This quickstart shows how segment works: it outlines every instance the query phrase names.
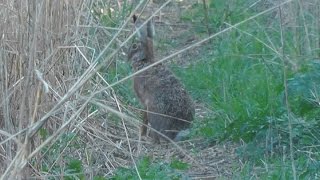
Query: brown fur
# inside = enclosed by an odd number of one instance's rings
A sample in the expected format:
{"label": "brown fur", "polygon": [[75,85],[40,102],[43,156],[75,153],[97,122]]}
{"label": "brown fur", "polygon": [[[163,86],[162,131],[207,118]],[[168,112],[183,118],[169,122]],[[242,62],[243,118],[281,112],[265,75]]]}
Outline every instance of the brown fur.
{"label": "brown fur", "polygon": [[[135,75],[133,79],[134,83],[134,90],[139,100],[144,106],[146,111],[143,117],[143,123],[146,125],[150,123],[151,127],[165,135],[171,139],[175,138],[178,132],[189,127],[190,123],[193,119],[195,110],[191,99],[186,90],[185,90],[180,82],[168,68],[163,64],[158,64],[158,65],[151,67],[139,74]],[[132,45],[128,54],[128,58],[135,72],[155,62],[153,50],[153,24],[149,21],[145,27],[142,27],[138,33],[139,38],[138,42]],[[152,130],[151,135],[156,143],[160,143],[160,135]],[[142,126],[141,132],[142,136],[146,134],[146,126]],[[137,29],[138,21],[136,15],[133,18],[135,23]]]}

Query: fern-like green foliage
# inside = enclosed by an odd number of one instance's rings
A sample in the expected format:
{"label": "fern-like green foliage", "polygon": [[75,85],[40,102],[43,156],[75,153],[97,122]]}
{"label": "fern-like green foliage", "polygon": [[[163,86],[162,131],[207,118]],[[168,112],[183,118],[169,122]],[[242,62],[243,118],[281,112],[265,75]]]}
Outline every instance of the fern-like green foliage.
{"label": "fern-like green foliage", "polygon": [[320,85],[319,87],[320,81],[320,60],[311,60],[302,65],[300,71],[292,75],[292,78],[288,79],[288,96],[290,106],[293,112],[298,115],[307,117],[307,119],[311,119],[319,117],[320,112]]}

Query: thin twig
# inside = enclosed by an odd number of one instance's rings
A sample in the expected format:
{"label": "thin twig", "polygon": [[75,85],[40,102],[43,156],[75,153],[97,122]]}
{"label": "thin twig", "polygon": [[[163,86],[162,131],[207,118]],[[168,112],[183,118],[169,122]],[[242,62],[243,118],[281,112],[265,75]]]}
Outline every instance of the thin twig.
{"label": "thin twig", "polygon": [[282,17],[282,12],[280,7],[279,6],[280,22],[280,26],[281,44],[282,59],[283,67],[283,81],[285,96],[285,101],[287,112],[288,123],[289,137],[290,152],[290,156],[291,162],[293,179],[296,180],[297,178],[295,163],[294,159],[293,142],[293,133],[291,117],[291,112],[289,103],[288,98],[288,93],[287,78],[286,65],[284,59],[284,40],[283,36]]}

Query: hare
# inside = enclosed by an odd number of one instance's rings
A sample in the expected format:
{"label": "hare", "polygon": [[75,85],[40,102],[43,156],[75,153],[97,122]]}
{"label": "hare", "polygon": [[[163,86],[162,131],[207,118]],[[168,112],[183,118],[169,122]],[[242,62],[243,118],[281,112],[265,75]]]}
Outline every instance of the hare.
{"label": "hare", "polygon": [[[145,109],[143,117],[143,124],[141,131],[141,135],[146,135],[146,128],[149,122],[152,128],[171,139],[174,141],[179,131],[180,131],[188,128],[194,116],[195,112],[194,106],[191,98],[180,82],[175,76],[164,64],[160,63],[145,70],[133,77],[134,90],[139,100]],[[146,26],[140,28],[138,32],[138,41],[131,46],[128,53],[128,59],[130,62],[134,72],[135,72],[143,68],[156,62],[154,56],[153,42],[154,32],[154,27],[152,22],[148,20]],[[151,130],[150,135],[153,139],[155,143],[160,143],[160,137],[163,136],[156,132]],[[133,19],[136,27],[138,30],[138,20],[134,14]]]}

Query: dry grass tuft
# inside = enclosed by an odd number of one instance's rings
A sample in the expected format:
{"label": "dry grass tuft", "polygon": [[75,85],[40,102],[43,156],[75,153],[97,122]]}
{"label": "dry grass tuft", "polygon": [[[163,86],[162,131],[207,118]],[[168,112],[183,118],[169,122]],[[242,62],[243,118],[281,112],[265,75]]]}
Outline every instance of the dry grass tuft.
{"label": "dry grass tuft", "polygon": [[[64,166],[63,152],[56,152],[62,156],[54,160],[46,159],[46,147],[50,149],[59,138],[65,134],[74,133],[84,138],[73,143],[83,146],[87,146],[85,150],[92,149],[90,155],[105,153],[104,144],[108,144],[110,149],[123,149],[117,142],[121,142],[126,136],[120,137],[116,132],[124,129],[122,125],[104,121],[101,114],[88,103],[94,94],[96,99],[103,96],[104,104],[121,112],[121,104],[112,89],[100,91],[106,83],[94,68],[98,61],[94,61],[101,49],[110,42],[119,47],[119,39],[113,39],[115,30],[111,32],[98,26],[96,19],[91,12],[96,3],[89,1],[53,1],[49,0],[43,1],[2,1],[1,7],[2,11],[1,20],[2,24],[0,73],[1,103],[0,120],[1,130],[0,134],[1,142],[0,172],[2,179],[27,177],[31,175],[41,177],[45,175],[41,170],[43,164],[52,162]],[[76,159],[85,160],[83,155],[74,148],[68,148],[67,144],[64,149],[70,152]],[[104,60],[105,64],[109,64],[114,60],[112,56]],[[131,125],[130,133],[135,134],[136,128]],[[109,53],[114,50],[109,47],[104,50]],[[96,34],[92,35],[93,29]],[[53,167],[54,163],[49,165]]]}

